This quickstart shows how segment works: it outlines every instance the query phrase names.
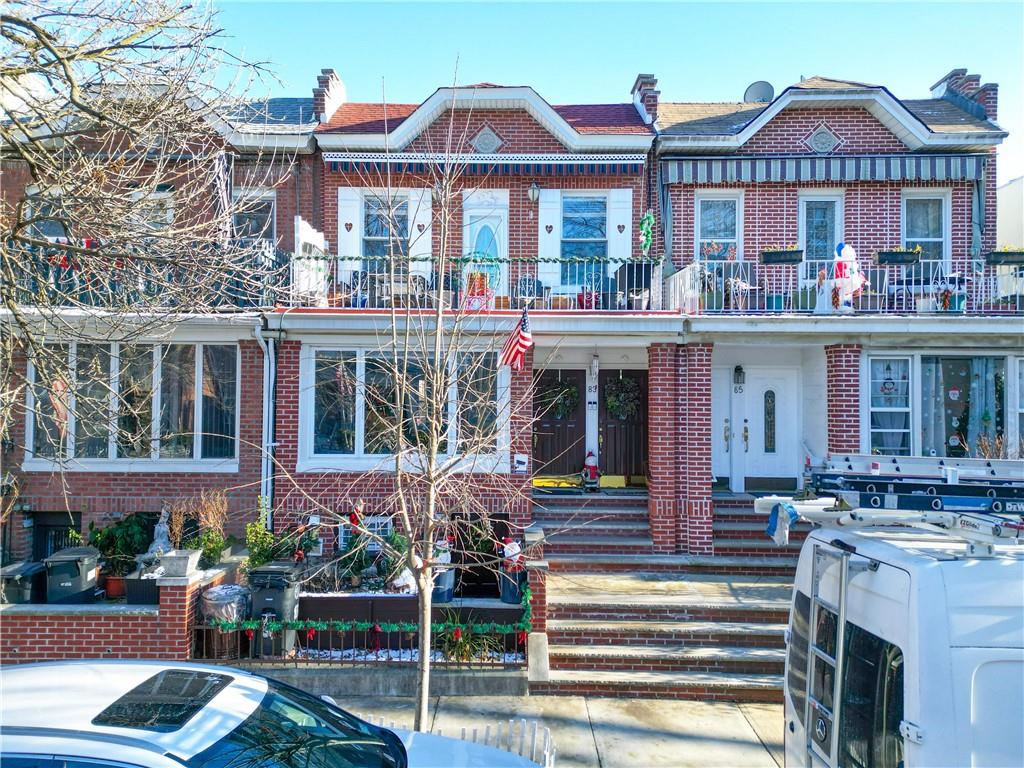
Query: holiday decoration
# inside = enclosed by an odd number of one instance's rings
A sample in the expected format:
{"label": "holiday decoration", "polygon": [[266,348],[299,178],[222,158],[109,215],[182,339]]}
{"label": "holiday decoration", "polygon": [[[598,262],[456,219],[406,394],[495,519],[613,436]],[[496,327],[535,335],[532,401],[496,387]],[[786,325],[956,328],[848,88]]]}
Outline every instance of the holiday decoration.
{"label": "holiday decoration", "polygon": [[601,474],[596,457],[592,451],[588,451],[581,474],[581,476],[584,488],[589,491],[597,491],[599,487],[599,482]]}
{"label": "holiday decoration", "polygon": [[510,537],[505,536],[503,540],[503,569],[509,573],[517,573],[525,570],[525,557],[519,544]]}
{"label": "holiday decoration", "polygon": [[653,213],[649,208],[641,218],[639,224],[639,229],[640,233],[639,240],[641,252],[645,258],[648,255],[653,241],[653,231],[655,220]]}
{"label": "holiday decoration", "polygon": [[855,249],[851,246],[840,242],[836,247],[834,267],[833,308],[841,312],[853,312],[853,298],[858,295],[867,283],[866,278],[860,272]]}
{"label": "holiday decoration", "polygon": [[605,403],[608,413],[614,418],[621,420],[636,419],[640,414],[642,402],[642,394],[639,382],[634,377],[623,377],[611,381],[605,387]]}
{"label": "holiday decoration", "polygon": [[575,415],[579,400],[579,390],[575,381],[567,380],[549,380],[539,388],[537,395],[541,414],[559,420],[565,420]]}

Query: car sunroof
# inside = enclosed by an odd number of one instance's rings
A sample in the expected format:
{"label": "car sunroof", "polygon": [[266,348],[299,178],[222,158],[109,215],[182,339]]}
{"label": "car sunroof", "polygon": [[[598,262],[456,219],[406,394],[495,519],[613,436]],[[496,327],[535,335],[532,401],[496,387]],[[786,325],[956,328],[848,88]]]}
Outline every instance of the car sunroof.
{"label": "car sunroof", "polygon": [[214,673],[189,670],[165,670],[153,676],[115,701],[92,720],[93,725],[133,728],[164,732],[178,730],[232,681],[230,676]]}

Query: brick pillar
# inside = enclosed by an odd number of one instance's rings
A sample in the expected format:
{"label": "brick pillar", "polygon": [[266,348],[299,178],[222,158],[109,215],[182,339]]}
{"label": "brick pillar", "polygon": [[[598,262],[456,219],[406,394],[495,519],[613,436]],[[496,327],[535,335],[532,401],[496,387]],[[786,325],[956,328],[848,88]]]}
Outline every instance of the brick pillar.
{"label": "brick pillar", "polygon": [[508,507],[510,524],[514,527],[527,527],[532,521],[532,439],[533,417],[533,347],[525,352],[522,368],[518,371],[510,370],[510,454],[509,461],[514,469],[514,454],[522,454],[528,457],[527,471],[522,474],[514,474],[510,476],[511,484],[517,491],[517,495]]}
{"label": "brick pillar", "polygon": [[682,348],[685,364],[682,381],[683,395],[680,399],[682,420],[681,449],[685,456],[685,469],[680,475],[682,487],[684,527],[680,528],[679,547],[692,554],[711,554],[713,550],[713,523],[711,447],[711,368],[713,345],[709,343],[690,343]]}
{"label": "brick pillar", "polygon": [[546,586],[546,565],[539,567],[528,567],[528,585],[532,593],[531,602],[531,614],[532,632],[545,634],[547,617]]}
{"label": "brick pillar", "polygon": [[676,549],[676,521],[678,514],[677,464],[676,459],[680,437],[679,418],[677,407],[677,344],[652,344],[648,349],[648,467],[649,523],[655,553],[674,553]]}
{"label": "brick pillar", "polygon": [[838,344],[825,346],[826,362],[828,450],[830,454],[859,453],[861,448],[860,431],[861,426],[860,407],[860,366],[862,347],[857,344]]}

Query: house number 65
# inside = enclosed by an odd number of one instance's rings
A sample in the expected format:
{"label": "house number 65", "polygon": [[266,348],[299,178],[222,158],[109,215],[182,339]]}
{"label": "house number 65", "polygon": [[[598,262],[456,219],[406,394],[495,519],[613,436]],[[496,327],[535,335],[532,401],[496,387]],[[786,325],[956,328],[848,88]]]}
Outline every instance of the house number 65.
{"label": "house number 65", "polygon": [[733,390],[735,394],[739,394],[743,393],[744,390],[743,385],[737,385],[734,385],[734,390]]}

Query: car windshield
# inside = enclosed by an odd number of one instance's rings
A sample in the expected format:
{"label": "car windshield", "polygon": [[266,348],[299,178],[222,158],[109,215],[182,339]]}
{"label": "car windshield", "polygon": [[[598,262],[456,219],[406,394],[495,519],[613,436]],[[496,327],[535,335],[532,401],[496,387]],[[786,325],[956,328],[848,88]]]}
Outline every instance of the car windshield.
{"label": "car windshield", "polygon": [[273,681],[268,681],[268,690],[257,709],[231,733],[191,759],[187,764],[193,768],[405,768],[404,748],[394,734],[366,723],[301,690]]}

